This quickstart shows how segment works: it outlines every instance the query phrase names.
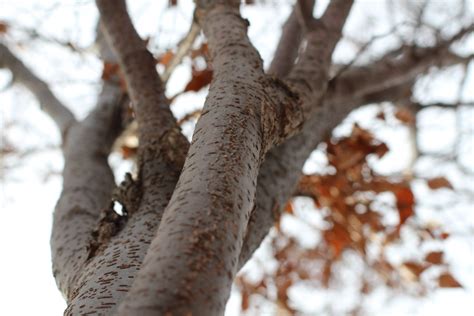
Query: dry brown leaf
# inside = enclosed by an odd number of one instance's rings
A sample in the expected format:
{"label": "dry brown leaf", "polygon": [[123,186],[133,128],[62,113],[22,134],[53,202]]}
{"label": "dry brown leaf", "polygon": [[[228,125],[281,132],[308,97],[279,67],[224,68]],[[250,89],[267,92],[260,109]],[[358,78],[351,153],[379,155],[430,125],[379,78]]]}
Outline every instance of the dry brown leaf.
{"label": "dry brown leaf", "polygon": [[380,110],[376,116],[376,118],[384,121],[386,120],[385,114],[383,110],[381,110],[381,112]]}
{"label": "dry brown leaf", "polygon": [[414,213],[413,206],[414,208],[415,199],[414,195],[409,187],[402,187],[395,192],[397,203],[396,201],[397,208],[399,212],[400,221],[399,226],[403,225],[409,217],[411,217]]}
{"label": "dry brown leaf", "polygon": [[443,240],[445,240],[450,237],[450,234],[446,232],[442,232],[444,233],[441,233],[439,237]]}
{"label": "dry brown leaf", "polygon": [[435,251],[428,253],[425,257],[425,261],[430,263],[433,264],[441,264],[443,261],[443,252],[441,251]]}
{"label": "dry brown leaf", "polygon": [[242,311],[246,311],[249,308],[250,304],[250,294],[246,291],[242,291],[241,294],[241,309]]}
{"label": "dry brown leaf", "polygon": [[394,115],[398,120],[405,124],[413,124],[415,121],[415,117],[411,111],[407,109],[402,107],[403,108],[398,108]]}
{"label": "dry brown leaf", "polygon": [[208,45],[207,43],[203,43],[199,48],[192,50],[190,55],[192,59],[196,59],[196,58],[201,56],[205,58],[207,58],[209,53]]}
{"label": "dry brown leaf", "polygon": [[446,188],[453,189],[453,187],[449,181],[444,177],[437,177],[428,180],[427,183],[430,189],[434,189],[433,190],[437,189]]}
{"label": "dry brown leaf", "polygon": [[105,81],[108,81],[112,79],[112,77],[113,77],[119,73],[120,69],[120,68],[119,64],[116,63],[104,62],[103,66],[103,70],[101,78]]}
{"label": "dry brown leaf", "polygon": [[403,265],[412,272],[415,276],[419,277],[424,271],[427,267],[427,266],[414,262],[405,262]]}
{"label": "dry brown leaf", "polygon": [[7,33],[7,32],[9,28],[9,24],[3,21],[0,21],[0,35],[3,34]]}
{"label": "dry brown leaf", "polygon": [[323,237],[327,243],[332,248],[333,252],[333,257],[338,258],[342,252],[352,241],[350,235],[345,226],[334,222],[332,229],[327,230],[323,233]]}
{"label": "dry brown leaf", "polygon": [[168,66],[171,61],[174,57],[174,53],[170,50],[168,50],[162,55],[158,57],[157,63],[158,63],[166,67],[167,66]]}
{"label": "dry brown leaf", "polygon": [[190,91],[194,91],[196,92],[200,90],[211,82],[213,73],[210,69],[206,68],[206,69],[200,71],[194,70],[196,71],[193,71],[191,80],[189,81],[184,90],[185,92]]}
{"label": "dry brown leaf", "polygon": [[130,147],[125,145],[121,147],[121,152],[122,156],[124,159],[128,159],[136,156],[138,149],[137,147]]}
{"label": "dry brown leaf", "polygon": [[285,205],[284,210],[285,212],[290,214],[294,214],[294,210],[293,206],[291,202],[289,202]]}
{"label": "dry brown leaf", "polygon": [[439,276],[438,281],[439,286],[443,288],[462,288],[462,285],[448,272],[446,272]]}

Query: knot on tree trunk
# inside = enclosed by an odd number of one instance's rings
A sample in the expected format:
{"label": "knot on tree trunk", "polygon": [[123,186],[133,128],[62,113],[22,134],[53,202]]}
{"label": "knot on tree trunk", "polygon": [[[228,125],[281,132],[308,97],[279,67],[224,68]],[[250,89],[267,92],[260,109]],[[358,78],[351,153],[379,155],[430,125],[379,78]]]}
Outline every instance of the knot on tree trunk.
{"label": "knot on tree trunk", "polygon": [[181,132],[180,128],[177,126],[166,131],[160,139],[161,150],[165,156],[168,163],[174,166],[177,170],[181,170],[184,164],[189,147],[189,143]]}
{"label": "knot on tree trunk", "polygon": [[265,85],[266,89],[266,96],[262,101],[260,110],[261,120],[261,126],[264,140],[270,140],[265,142],[264,151],[266,152],[275,145],[279,144],[300,130],[301,130],[304,120],[303,104],[301,99],[297,93],[284,82],[278,78],[272,76],[267,79],[269,83]]}
{"label": "knot on tree trunk", "polygon": [[114,191],[112,195],[112,201],[116,201],[120,203],[123,207],[123,211],[124,215],[130,215],[136,212],[139,206],[142,194],[141,184],[140,180],[134,180],[130,173],[126,173],[125,178],[121,183]]}
{"label": "knot on tree trunk", "polygon": [[114,211],[113,206],[113,202],[111,202],[108,208],[102,210],[98,225],[96,229],[92,233],[92,239],[89,250],[88,259],[91,259],[105,247],[113,236],[117,235],[125,225],[127,221],[127,215],[120,215]]}

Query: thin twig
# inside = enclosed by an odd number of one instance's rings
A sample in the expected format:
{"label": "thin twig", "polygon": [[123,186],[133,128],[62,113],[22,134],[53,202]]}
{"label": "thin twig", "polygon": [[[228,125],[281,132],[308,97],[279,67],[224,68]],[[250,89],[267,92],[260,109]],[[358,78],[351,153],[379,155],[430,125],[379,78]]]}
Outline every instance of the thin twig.
{"label": "thin twig", "polygon": [[181,40],[179,44],[176,52],[172,59],[166,67],[164,72],[161,76],[162,82],[166,83],[177,66],[182,62],[183,58],[187,55],[195,41],[200,32],[201,28],[200,28],[199,24],[194,21],[193,22],[186,36]]}

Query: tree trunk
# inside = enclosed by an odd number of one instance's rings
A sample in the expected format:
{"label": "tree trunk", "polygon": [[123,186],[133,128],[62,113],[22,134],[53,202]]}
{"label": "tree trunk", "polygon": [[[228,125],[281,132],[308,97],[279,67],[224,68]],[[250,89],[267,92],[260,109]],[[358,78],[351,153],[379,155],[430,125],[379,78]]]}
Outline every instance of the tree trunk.
{"label": "tree trunk", "polygon": [[[52,94],[47,85],[27,69],[6,46],[0,44],[0,67],[8,67],[15,75],[16,80],[32,91],[63,134],[63,150],[65,161],[63,191],[55,209],[51,242],[55,277],[68,302],[67,315],[222,315],[236,274],[260,244],[279,215],[285,202],[292,196],[303,165],[310,154],[353,109],[371,102],[393,101],[409,98],[416,78],[436,65],[442,67],[467,63],[472,57],[459,56],[450,51],[451,45],[473,30],[472,25],[431,47],[404,46],[363,67],[348,64],[335,76],[331,76],[333,54],[352,6],[352,0],[332,0],[319,20],[312,17],[313,0],[299,0],[284,27],[274,60],[268,72],[264,71],[261,58],[247,36],[248,21],[242,18],[239,11],[240,0],[198,0],[190,38],[194,39],[200,26],[208,41],[213,66],[213,79],[191,143],[187,142],[169,108],[169,103],[164,94],[164,83],[156,71],[155,60],[134,28],[123,0],[97,0],[103,32],[97,31],[102,58],[106,63],[119,64],[121,73],[104,82],[96,107],[85,120],[78,122],[67,108]],[[127,175],[118,188],[107,160],[114,142],[124,127],[124,110],[130,99],[139,125],[138,176]],[[115,201],[121,203],[126,211],[124,217],[115,214],[110,203]],[[125,77],[127,93],[120,88],[120,76]]]}

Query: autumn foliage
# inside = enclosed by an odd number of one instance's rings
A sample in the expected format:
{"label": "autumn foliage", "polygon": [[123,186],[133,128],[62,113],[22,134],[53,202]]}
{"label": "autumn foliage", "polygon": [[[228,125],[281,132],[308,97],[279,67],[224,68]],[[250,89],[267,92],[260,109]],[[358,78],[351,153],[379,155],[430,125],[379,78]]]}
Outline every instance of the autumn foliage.
{"label": "autumn foliage", "polygon": [[[389,146],[375,136],[380,135],[375,130],[364,128],[357,124],[351,126],[351,131],[345,136],[333,137],[320,144],[316,151],[324,156],[325,164],[319,172],[302,174],[294,190],[285,190],[287,194],[284,199],[293,196],[286,202],[281,215],[279,212],[282,204],[273,202],[274,215],[280,217],[275,220],[274,226],[267,236],[256,256],[249,261],[250,269],[244,267],[238,276],[234,279],[238,267],[233,265],[230,269],[227,289],[217,289],[216,293],[220,294],[224,290],[230,290],[232,280],[235,280],[234,284],[240,298],[240,307],[243,314],[260,315],[258,311],[270,305],[277,310],[276,315],[297,315],[306,313],[304,304],[297,299],[298,288],[305,287],[305,294],[311,293],[311,289],[325,294],[332,292],[338,294],[335,297],[342,298],[345,292],[342,291],[348,287],[356,288],[357,300],[346,313],[351,315],[366,315],[364,299],[375,293],[379,289],[386,289],[391,293],[420,297],[425,296],[437,288],[463,288],[462,279],[456,279],[448,262],[452,262],[442,243],[451,237],[454,232],[447,229],[442,224],[429,222],[420,220],[421,199],[416,186],[421,183],[427,192],[454,191],[458,189],[458,181],[453,184],[444,176],[427,177],[426,174],[424,178],[411,169],[422,155],[416,138],[420,121],[418,114],[428,107],[439,105],[422,104],[415,105],[414,83],[415,77],[399,79],[395,76],[394,82],[400,81],[399,86],[387,87],[378,87],[378,82],[368,82],[366,89],[353,89],[364,98],[353,102],[360,103],[357,107],[381,101],[372,101],[372,97],[376,98],[378,92],[390,94],[389,88],[397,90],[403,88],[404,92],[392,100],[392,97],[387,97],[385,102],[393,106],[393,113],[388,115],[382,110],[374,118],[383,124],[388,123],[388,116],[414,135],[413,153],[414,152],[413,164],[408,167],[409,171],[385,175],[377,171],[376,164],[391,153]],[[175,197],[187,196],[188,192],[193,192],[194,196],[205,196],[207,193],[213,198],[205,202],[214,202],[214,197],[220,198],[219,191],[194,194],[194,190],[182,189],[183,194],[173,192],[188,144],[185,138],[190,135],[181,135],[178,127],[191,130],[203,109],[196,107],[186,112],[182,111],[176,121],[169,107],[181,106],[179,102],[174,102],[186,94],[200,94],[211,84],[211,97],[213,84],[223,79],[218,76],[224,72],[219,69],[219,61],[212,68],[210,49],[206,41],[209,41],[215,56],[225,55],[213,43],[212,36],[205,40],[201,37],[201,25],[187,46],[181,44],[186,43],[187,34],[176,46],[159,48],[154,50],[150,47],[150,52],[145,52],[153,56],[145,60],[150,62],[145,68],[150,70],[156,80],[143,80],[135,75],[136,72],[127,73],[127,56],[120,57],[120,47],[117,50],[119,58],[116,62],[102,61],[102,73],[99,76],[106,85],[110,84],[120,88],[114,89],[118,95],[114,97],[118,109],[113,111],[120,114],[120,136],[113,135],[113,139],[117,139],[114,145],[107,143],[107,146],[99,146],[102,147],[113,148],[111,152],[120,155],[123,160],[134,161],[137,173],[135,178],[128,174],[129,184],[124,181],[119,188],[125,187],[122,193],[124,202],[128,201],[128,195],[134,195],[134,206],[148,206],[144,201],[148,201],[145,193],[151,196],[154,194],[153,190],[148,189],[157,185],[155,179],[176,177],[170,185],[169,195],[162,199],[170,201],[179,200]],[[112,237],[119,241],[125,235],[125,223],[132,229],[139,226],[132,226],[136,218],[140,216],[157,215],[139,208],[124,207],[128,205],[117,199],[117,204],[123,204],[122,214],[115,213],[114,204],[106,210],[107,218],[101,217],[99,227],[105,227],[106,234],[102,234],[102,230],[94,230],[89,259],[100,255],[108,256],[107,248],[116,246],[111,243]],[[350,74],[358,79],[363,76],[355,76],[365,68],[356,63],[357,55],[352,63],[339,72],[339,65],[333,65],[327,69],[327,86],[324,86],[324,94],[320,98],[319,93],[314,103],[323,107],[331,104],[331,93],[338,92],[346,81],[352,78]],[[153,142],[148,142],[156,147],[146,147],[148,143],[145,140],[139,150],[138,129],[153,120],[145,114],[158,112],[168,114],[173,127],[159,134],[159,137],[153,136]],[[382,61],[387,58],[387,63],[373,63],[383,70],[394,68],[393,72],[396,73],[394,65],[404,65],[403,61],[408,65],[417,59],[422,60],[417,54],[428,57],[431,55],[425,52],[425,47],[420,47],[420,51],[401,47],[401,50],[396,52],[398,57],[392,56],[392,53],[380,59]],[[256,194],[249,194],[247,209],[249,218],[258,213],[254,211],[259,207],[259,187],[257,186],[257,173],[253,173],[251,189],[246,192],[257,192]],[[161,236],[172,236],[173,234],[166,230],[168,224],[176,219],[170,220],[166,216],[161,224],[161,212],[155,223],[147,219],[142,226],[154,233],[158,229],[164,229],[155,235],[161,238]],[[221,236],[215,232],[209,233],[204,228],[192,231],[192,238],[200,242],[193,242],[190,249],[198,249],[194,253],[204,252],[207,245],[194,236],[204,236],[214,243],[215,236]],[[21,153],[16,144],[5,135],[2,135],[2,144],[0,145],[1,158],[6,161],[12,156]],[[184,75],[176,90],[170,95],[166,85],[172,81],[173,71],[178,67],[185,66],[188,76]],[[261,163],[266,163],[271,160],[273,153],[259,150],[258,159],[252,160],[252,164],[248,164],[249,171],[262,166]],[[250,227],[251,220],[239,227],[239,232],[245,232],[246,235],[239,236],[231,247],[237,246],[240,247],[248,240],[249,232],[254,232]],[[194,169],[185,166],[183,172],[187,176],[178,181],[184,183],[187,179],[196,179],[211,172],[207,165],[201,168],[204,171],[199,174],[189,171]],[[157,163],[164,163],[155,169],[149,181],[144,168],[153,165],[151,163],[154,154],[167,154],[165,161],[156,158]],[[180,276],[172,286],[165,285],[179,295],[177,302],[183,297],[190,302],[196,298],[193,295],[186,297],[187,293],[182,293]],[[143,113],[141,121],[139,113],[140,105],[143,102],[133,100],[133,97],[152,95],[152,106],[142,108]],[[298,70],[299,61],[309,53],[303,53],[312,38],[305,39],[296,59],[292,56],[293,68]],[[15,25],[0,20],[0,38],[7,37],[15,30]],[[90,279],[86,280],[95,286],[100,283],[94,279],[96,271],[101,271],[93,265],[89,265],[93,260],[89,260],[85,266],[90,268]],[[196,275],[203,275],[203,269],[194,271],[191,265],[184,267],[185,272],[193,272],[191,281],[195,282],[196,288],[203,286],[192,278]],[[115,306],[113,304],[121,304],[117,298],[117,302],[101,304],[104,297],[116,299],[116,294],[109,296],[99,295],[97,302],[101,302],[98,308]],[[145,249],[152,245],[148,253],[154,256],[152,240],[139,239],[140,243],[147,246],[140,250],[145,257]],[[272,169],[270,176],[264,173],[258,175],[258,185],[266,188],[265,181],[260,182],[260,175],[272,180],[279,174]],[[143,88],[146,93],[142,93],[141,89],[133,89],[133,82],[153,83],[150,89],[148,87]],[[78,303],[71,304],[72,307],[81,309],[88,304],[82,304],[81,300],[86,295],[74,293],[74,299],[79,298]],[[69,49],[76,50],[78,48],[68,41],[64,43],[54,38],[47,40],[61,44]],[[275,202],[282,190],[267,189],[269,197]],[[183,209],[163,208],[163,214],[180,214]],[[170,10],[177,10],[180,2],[177,0],[170,0],[167,3]],[[287,177],[291,186],[301,170],[300,164],[291,177]],[[325,131],[318,135],[318,142],[321,140],[320,135],[330,134],[336,124],[324,128]],[[249,131],[248,125],[237,126],[232,132]],[[235,208],[234,213],[240,216],[244,207],[236,207],[237,203],[229,202]],[[215,174],[218,175],[205,180],[210,183],[224,174],[220,169]],[[217,251],[212,252],[214,248],[209,247],[210,260],[221,255]],[[405,252],[402,246],[409,244],[416,249],[416,252]],[[218,233],[223,226],[219,218],[216,225],[199,225],[204,226],[218,227]],[[281,169],[288,170],[292,168],[285,168],[285,163],[277,160],[275,162]],[[272,221],[267,221],[266,224],[259,225],[266,228],[262,229],[266,234]],[[353,93],[347,98],[343,94],[340,100],[350,103]],[[131,264],[120,265],[119,268],[125,270],[134,267]],[[232,252],[233,261],[237,262],[239,251]],[[259,2],[253,0],[242,1],[248,6]],[[229,160],[227,165],[234,166],[236,161],[243,161],[241,159]],[[304,8],[295,6],[295,17],[303,12],[298,12]],[[190,33],[193,25],[198,25],[196,13],[192,22]],[[139,277],[136,280],[153,280],[153,277]],[[207,187],[199,183],[194,186],[200,190]],[[195,265],[200,267],[209,262],[203,260]],[[347,86],[351,91],[353,85],[357,88],[355,80]],[[175,142],[174,135],[180,134],[180,142]],[[150,37],[144,41],[146,47],[153,39]],[[261,79],[266,70],[261,69],[262,76],[251,82],[256,82]],[[191,149],[200,143],[194,140],[191,145]],[[419,69],[428,68],[434,66],[429,63]],[[116,271],[103,274],[107,276],[108,273],[115,276],[119,274]],[[188,159],[196,154],[190,149]],[[311,25],[305,25],[302,31],[306,32],[312,28],[305,29]],[[129,281],[136,276],[132,274],[127,274]],[[204,151],[203,157],[215,151]],[[164,174],[163,169],[171,169],[169,174]],[[99,268],[105,260],[97,260]],[[265,126],[256,129],[256,136]],[[229,197],[240,196],[244,194],[229,194]],[[177,251],[177,258],[186,251]],[[262,95],[268,94],[262,85]],[[222,236],[230,236],[227,231],[223,231]],[[212,128],[223,123],[218,121],[218,124],[209,125]],[[333,76],[332,66],[335,66],[336,75]],[[458,107],[463,103],[460,101],[452,107]],[[110,182],[113,187],[115,184],[113,176]],[[349,113],[349,107],[340,113]],[[217,269],[208,269],[212,275]],[[31,37],[39,37],[39,35],[33,32]],[[240,111],[243,113],[254,113],[255,111]],[[242,91],[248,86],[244,81]],[[140,238],[144,235],[141,231],[137,234]],[[122,282],[122,278],[116,278],[114,281]],[[63,253],[63,246],[57,248],[61,250],[58,253]],[[235,98],[249,102],[247,98]],[[155,131],[158,124],[149,129]],[[180,240],[188,240],[185,234]],[[175,268],[175,262],[171,262],[171,268]],[[102,9],[101,14],[111,11]],[[137,267],[147,260],[136,263]],[[98,280],[102,281],[104,276],[98,276]],[[326,119],[331,115],[321,114]],[[329,304],[338,304],[337,299]],[[226,183],[225,190],[231,192]],[[225,301],[218,304],[221,309]],[[211,207],[202,207],[203,210],[211,209]],[[227,119],[227,117],[232,117],[231,122],[235,116],[222,116]],[[261,120],[253,125],[263,124]],[[106,161],[99,161],[108,167]],[[255,244],[252,253],[260,243]],[[199,306],[206,304],[199,300]],[[420,75],[428,70],[420,70]],[[259,142],[267,140],[255,138]],[[176,243],[170,241],[169,244],[175,246]],[[384,104],[377,105],[381,110]],[[239,150],[246,146],[228,146],[239,147]],[[330,312],[324,315],[339,314]],[[141,37],[137,42],[143,44]],[[14,44],[21,48],[20,42]],[[168,189],[168,183],[162,185]],[[240,222],[233,219],[228,222]],[[153,294],[162,292],[153,290]],[[308,154],[315,146],[308,149]],[[228,157],[226,152],[225,155],[216,157]],[[308,121],[303,124],[306,129]],[[447,157],[453,161],[454,156]],[[238,188],[239,185],[233,185],[233,188]],[[169,203],[172,206],[180,203]],[[272,208],[267,207],[269,214]],[[163,254],[163,258],[171,258]],[[206,301],[209,293],[205,293]],[[161,245],[162,239],[156,244]],[[78,242],[73,240],[73,246]],[[86,286],[76,291],[86,289]],[[139,296],[129,296],[134,299]],[[207,117],[203,116],[202,123]],[[240,136],[232,137],[237,140]],[[178,147],[177,143],[185,146]],[[150,154],[150,161],[146,155]],[[222,185],[215,185],[221,189]],[[94,295],[102,291],[95,291]],[[229,91],[223,90],[226,95]],[[327,113],[333,114],[330,109]],[[126,291],[119,288],[117,291]],[[377,80],[381,75],[375,76]],[[342,116],[337,120],[341,122]],[[176,148],[181,149],[175,153]],[[98,248],[103,252],[99,254]],[[258,98],[260,103],[263,98]],[[209,215],[201,216],[202,219]],[[304,2],[296,2],[299,5]],[[303,15],[297,18],[305,18]],[[323,23],[321,25],[327,27],[327,25]],[[247,47],[241,44],[239,47]],[[134,77],[141,80],[133,80]],[[458,125],[459,133],[462,133]],[[174,156],[180,156],[178,160]],[[156,262],[151,259],[148,262]],[[408,90],[405,85],[409,84]],[[131,290],[129,293],[136,294]],[[161,114],[156,116],[162,118]],[[189,203],[189,205],[200,203]],[[245,183],[237,181],[235,183]]]}
{"label": "autumn foliage", "polygon": [[[275,225],[275,229],[268,239],[276,269],[271,270],[261,266],[261,277],[257,282],[243,273],[235,281],[241,295],[241,308],[243,312],[249,311],[263,302],[254,298],[259,297],[268,302],[273,302],[285,315],[298,313],[298,305],[292,304],[290,292],[293,286],[303,284],[318,288],[328,289],[344,286],[337,275],[347,253],[363,261],[365,272],[359,277],[360,295],[369,295],[377,288],[383,286],[417,296],[426,294],[433,289],[433,282],[439,287],[454,288],[463,286],[452,275],[444,259],[444,250],[434,250],[421,254],[419,258],[410,258],[398,263],[391,260],[388,254],[390,247],[403,244],[403,229],[411,230],[421,237],[420,244],[430,240],[445,240],[450,235],[439,227],[426,227],[418,225],[416,219],[416,198],[411,188],[412,178],[408,176],[388,177],[376,173],[369,163],[369,159],[382,159],[389,151],[387,145],[380,141],[370,132],[355,124],[349,136],[330,140],[323,144],[328,163],[326,173],[302,175],[293,198],[285,207],[285,213]],[[188,53],[191,60],[191,78],[180,94],[199,91],[211,83],[212,75],[207,44],[205,43]],[[284,222],[290,218],[305,223],[320,239],[313,248],[302,245],[297,236],[289,234],[284,228]],[[322,223],[316,224],[307,221],[300,208],[294,205],[297,197],[306,197],[306,204],[312,200],[312,212],[318,213]],[[403,107],[396,110],[393,116],[398,122],[407,126],[414,124],[414,114]],[[444,176],[425,180],[427,187],[432,190],[454,188]],[[173,51],[169,50],[156,58],[158,63],[167,68],[174,56]],[[103,79],[107,80],[120,72],[115,65],[106,65],[104,67]],[[122,155],[125,160],[135,157],[137,147],[122,146]],[[437,275],[429,280],[423,277],[424,272],[433,267],[439,268]],[[201,110],[197,110],[180,119],[179,124],[199,116]],[[354,315],[363,311],[362,306],[354,306]],[[379,112],[377,119],[386,121],[385,113]],[[397,220],[387,220],[388,216]]]}
{"label": "autumn foliage", "polygon": [[[430,251],[418,258],[410,258],[398,263],[394,262],[388,254],[389,248],[403,243],[403,229],[412,230],[423,237],[419,244],[429,240],[443,240],[449,236],[433,227],[422,227],[416,224],[416,199],[410,185],[410,179],[404,178],[394,179],[377,174],[368,162],[369,157],[382,158],[389,150],[385,144],[379,141],[369,132],[356,125],[348,137],[327,141],[324,146],[328,162],[327,173],[303,175],[294,196],[309,198],[314,204],[310,212],[316,212],[321,218],[320,223],[309,221],[304,211],[294,205],[295,201],[289,201],[285,209],[286,213],[279,220],[269,242],[276,268],[270,269],[263,264],[259,267],[261,271],[261,278],[257,281],[243,272],[236,282],[242,294],[241,309],[247,312],[252,306],[253,297],[261,297],[253,302],[271,301],[284,314],[295,314],[300,306],[292,303],[289,293],[293,286],[302,284],[316,288],[337,288],[345,286],[339,275],[345,255],[356,256],[363,263],[365,272],[358,276],[361,295],[369,295],[376,287],[385,286],[394,290],[400,289],[413,295],[423,295],[429,292],[434,281],[441,287],[461,287],[460,283],[452,276],[444,260],[443,250]],[[312,247],[304,246],[299,238],[284,229],[285,223],[290,218],[309,228],[315,234],[320,236],[320,240]],[[444,178],[436,178],[426,181],[430,189],[451,188],[449,181]],[[423,273],[434,266],[441,270],[435,280],[424,280]],[[361,313],[363,306],[354,306],[353,314]],[[388,214],[397,216],[395,221],[387,221]]]}

